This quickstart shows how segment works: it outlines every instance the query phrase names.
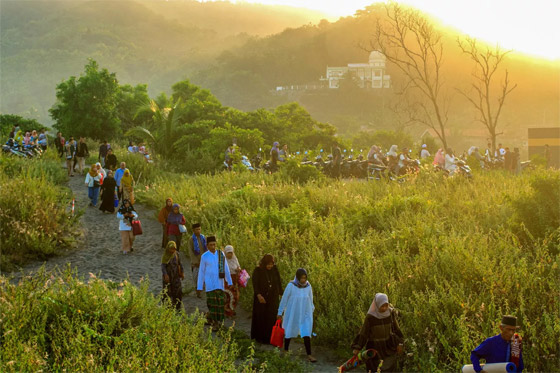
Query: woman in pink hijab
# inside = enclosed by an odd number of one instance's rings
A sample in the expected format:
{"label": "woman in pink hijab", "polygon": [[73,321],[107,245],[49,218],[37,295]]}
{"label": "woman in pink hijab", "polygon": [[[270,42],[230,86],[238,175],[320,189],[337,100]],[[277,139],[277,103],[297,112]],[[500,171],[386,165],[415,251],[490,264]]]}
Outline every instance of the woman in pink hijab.
{"label": "woman in pink hijab", "polygon": [[352,346],[354,355],[357,355],[363,348],[368,349],[374,349],[376,352],[374,357],[366,360],[366,365],[367,371],[376,372],[382,359],[383,363],[382,371],[387,372],[392,372],[397,371],[397,355],[403,353],[403,347],[404,337],[398,324],[396,312],[389,302],[387,295],[383,293],[377,293],[369,309],[362,327],[359,333],[354,340]]}
{"label": "woman in pink hijab", "polygon": [[445,158],[444,154],[443,149],[439,148],[434,158],[433,165],[438,166],[442,168],[444,168],[445,164]]}

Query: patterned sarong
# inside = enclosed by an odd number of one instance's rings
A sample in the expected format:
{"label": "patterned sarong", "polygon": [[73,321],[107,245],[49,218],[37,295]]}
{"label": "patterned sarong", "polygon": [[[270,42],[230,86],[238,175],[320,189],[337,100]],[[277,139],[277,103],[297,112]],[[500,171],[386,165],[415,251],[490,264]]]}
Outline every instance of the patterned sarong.
{"label": "patterned sarong", "polygon": [[207,304],[209,312],[207,317],[209,321],[214,321],[221,322],[225,320],[225,295],[223,291],[218,289],[210,292],[206,292]]}

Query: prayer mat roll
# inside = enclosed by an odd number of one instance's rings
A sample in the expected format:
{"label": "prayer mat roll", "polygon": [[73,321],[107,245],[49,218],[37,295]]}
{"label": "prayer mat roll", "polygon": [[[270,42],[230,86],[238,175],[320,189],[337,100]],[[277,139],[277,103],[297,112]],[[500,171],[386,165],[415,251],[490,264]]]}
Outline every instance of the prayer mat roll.
{"label": "prayer mat roll", "polygon": [[343,365],[339,367],[339,372],[345,372],[356,368],[364,362],[369,359],[374,357],[378,352],[374,349],[370,349],[361,351],[343,364]]}
{"label": "prayer mat roll", "polygon": [[[481,364],[482,369],[489,373],[504,373],[515,372],[517,368],[515,364],[511,362],[504,362],[506,363],[501,363]],[[470,365],[464,365],[462,368],[462,373],[475,373],[475,371],[472,364]]]}

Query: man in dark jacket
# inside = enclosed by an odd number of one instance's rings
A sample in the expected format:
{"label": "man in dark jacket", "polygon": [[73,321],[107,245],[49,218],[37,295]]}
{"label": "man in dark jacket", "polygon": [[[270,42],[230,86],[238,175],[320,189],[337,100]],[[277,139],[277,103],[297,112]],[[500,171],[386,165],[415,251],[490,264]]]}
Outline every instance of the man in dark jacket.
{"label": "man in dark jacket", "polygon": [[74,165],[74,169],[77,161],[78,164],[80,174],[83,174],[83,171],[85,167],[85,158],[89,157],[89,151],[84,137],[80,137],[79,143],[78,143],[76,151],[76,159]]}

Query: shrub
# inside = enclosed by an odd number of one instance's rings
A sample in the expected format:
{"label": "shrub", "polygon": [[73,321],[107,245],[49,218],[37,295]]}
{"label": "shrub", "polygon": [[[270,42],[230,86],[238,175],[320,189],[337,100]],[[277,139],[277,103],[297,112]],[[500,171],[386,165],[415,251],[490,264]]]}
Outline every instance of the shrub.
{"label": "shrub", "polygon": [[[0,369],[4,372],[33,371],[142,371],[227,372],[252,370],[252,356],[240,356],[238,348],[229,331],[221,332],[221,338],[214,338],[204,328],[204,318],[199,314],[176,313],[173,307],[160,307],[160,299],[149,292],[147,282],[136,288],[126,280],[119,284],[98,279],[92,273],[87,284],[68,269],[64,272],[54,273],[40,272],[22,280],[17,285],[0,276],[0,287],[2,295],[2,309],[11,311],[3,314],[1,323],[2,347],[0,354]],[[247,361],[238,365],[237,358]]]}
{"label": "shrub", "polygon": [[304,184],[310,181],[319,181],[324,180],[324,174],[315,167],[311,165],[303,165],[298,161],[294,159],[291,159],[286,161],[282,164],[281,171],[282,174],[287,177],[287,179],[292,181],[296,183]]}
{"label": "shrub", "polygon": [[20,265],[28,260],[38,258],[42,259],[55,254],[70,246],[72,240],[71,231],[75,221],[69,215],[66,210],[71,198],[69,191],[56,184],[66,180],[66,173],[60,166],[59,161],[35,160],[21,159],[1,156],[0,161],[0,240],[2,244],[2,261],[1,266],[3,270],[12,269],[14,265]]}
{"label": "shrub", "polygon": [[[392,302],[401,312],[401,326],[406,337],[405,347],[411,354],[403,364],[407,371],[452,371],[469,362],[470,351],[485,338],[497,333],[497,325],[503,313],[514,313],[521,322],[527,347],[524,351],[526,365],[539,371],[556,370],[557,332],[560,327],[556,296],[560,291],[557,247],[559,234],[552,233],[527,245],[520,238],[515,214],[525,215],[514,202],[522,198],[534,199],[534,203],[545,204],[550,227],[557,223],[558,203],[550,198],[558,176],[555,171],[542,171],[515,176],[504,173],[481,173],[468,182],[461,178],[443,178],[440,174],[426,173],[405,183],[368,183],[360,181],[329,181],[322,183],[295,184],[282,173],[272,175],[223,173],[212,176],[161,178],[150,184],[149,189],[138,194],[139,199],[159,208],[170,194],[181,205],[188,221],[202,221],[205,232],[216,233],[221,245],[232,244],[242,265],[251,271],[265,252],[276,256],[284,284],[292,279],[297,268],[306,267],[314,290],[315,314],[314,330],[320,341],[350,351],[350,345],[376,292],[386,292]],[[241,305],[251,308],[252,290],[250,285],[242,294]]]}

